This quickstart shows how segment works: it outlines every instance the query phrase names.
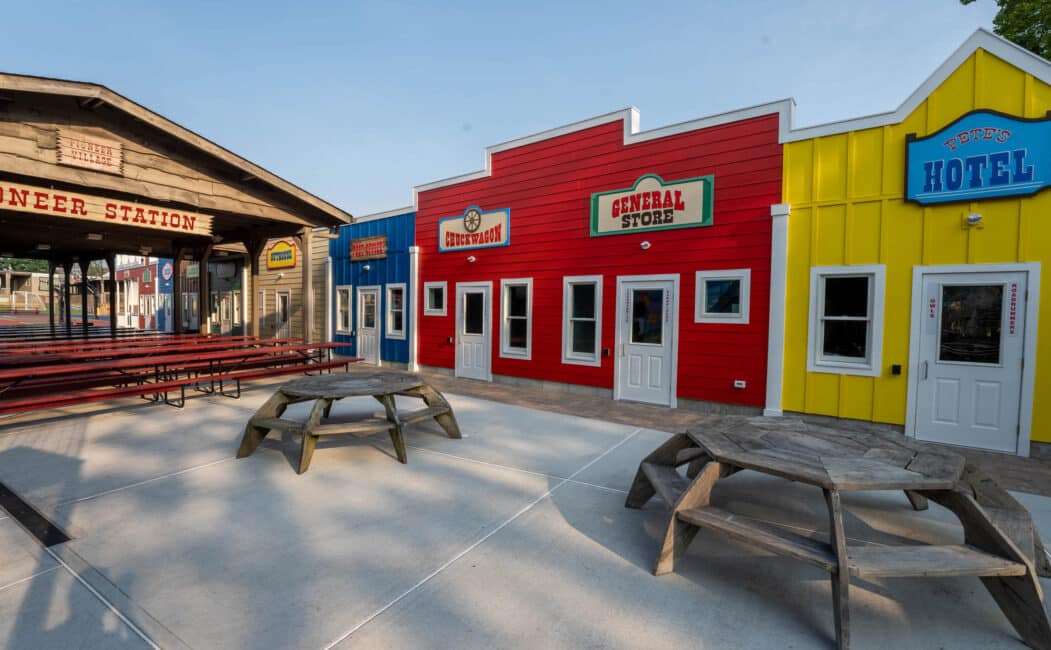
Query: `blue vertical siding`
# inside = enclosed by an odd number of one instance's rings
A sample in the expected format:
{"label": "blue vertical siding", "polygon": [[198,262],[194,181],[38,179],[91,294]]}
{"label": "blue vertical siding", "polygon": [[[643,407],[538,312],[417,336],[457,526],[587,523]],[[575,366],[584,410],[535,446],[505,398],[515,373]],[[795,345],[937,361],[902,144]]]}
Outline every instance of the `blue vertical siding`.
{"label": "blue vertical siding", "polygon": [[[357,305],[357,289],[362,286],[380,286],[379,324],[381,329],[380,356],[383,361],[407,363],[409,346],[411,338],[411,298],[413,289],[409,275],[409,247],[414,245],[415,227],[415,212],[340,227],[339,238],[331,240],[329,253],[333,263],[333,295],[329,297],[333,306],[332,312],[334,320],[332,327],[334,341],[348,343],[345,347],[336,348],[337,354],[356,355],[356,337],[337,333],[338,319],[335,286],[352,285],[351,308],[351,322],[356,325]],[[404,302],[405,339],[392,339],[387,336],[386,325],[387,300],[386,285],[391,283],[404,283],[406,287]],[[376,235],[387,235],[387,258],[360,262],[350,262],[350,244],[351,240]],[[365,265],[371,268],[367,271],[363,270]]]}

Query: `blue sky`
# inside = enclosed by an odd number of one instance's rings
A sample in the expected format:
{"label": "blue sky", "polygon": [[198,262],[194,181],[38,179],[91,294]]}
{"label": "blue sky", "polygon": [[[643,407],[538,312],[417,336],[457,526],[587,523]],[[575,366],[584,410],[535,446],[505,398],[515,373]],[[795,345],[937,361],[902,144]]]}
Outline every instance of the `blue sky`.
{"label": "blue sky", "polygon": [[790,96],[797,100],[797,127],[892,110],[978,27],[990,28],[996,9],[994,0],[963,6],[956,0],[689,2],[350,2],[193,1],[169,2],[50,1],[8,3],[3,10],[0,67],[4,71],[101,83],[357,215],[410,205],[412,186],[482,168],[483,147],[631,105],[639,107],[643,130]]}

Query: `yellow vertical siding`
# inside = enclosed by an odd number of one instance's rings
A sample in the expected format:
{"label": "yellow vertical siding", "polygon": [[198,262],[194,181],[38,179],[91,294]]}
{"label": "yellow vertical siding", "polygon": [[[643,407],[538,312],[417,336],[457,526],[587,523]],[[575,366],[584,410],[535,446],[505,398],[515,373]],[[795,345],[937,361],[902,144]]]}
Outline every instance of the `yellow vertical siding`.
{"label": "yellow vertical siding", "polygon": [[[905,423],[908,378],[913,266],[926,265],[1042,262],[1042,274],[1051,264],[1051,191],[1028,197],[923,207],[904,201],[905,138],[910,132],[922,137],[941,128],[973,109],[991,109],[1014,115],[1039,118],[1051,110],[1051,87],[980,48],[968,58],[901,123],[789,143],[784,150],[784,199],[790,206],[786,303],[783,408],[790,410],[898,424]],[[886,289],[882,351],[883,370],[878,378],[807,372],[810,267],[875,263],[886,265]],[[1038,397],[1051,392],[1051,327],[1051,280],[1042,280],[1039,323],[1036,376],[1032,439],[1051,443],[1051,401]],[[967,213],[977,210],[986,217],[981,228],[964,229],[960,223]],[[903,374],[895,377],[889,373],[892,364],[902,364]]]}

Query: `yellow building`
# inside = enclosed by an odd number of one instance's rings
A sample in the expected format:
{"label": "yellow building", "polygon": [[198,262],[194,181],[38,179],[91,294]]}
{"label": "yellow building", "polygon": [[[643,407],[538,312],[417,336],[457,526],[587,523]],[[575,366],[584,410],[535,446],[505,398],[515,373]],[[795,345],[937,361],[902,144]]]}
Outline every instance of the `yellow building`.
{"label": "yellow building", "polygon": [[1051,192],[1042,191],[1051,181],[1051,63],[988,32],[978,31],[894,112],[814,127],[784,130],[783,205],[774,207],[773,293],[783,286],[784,306],[772,299],[767,413],[800,412],[903,425],[907,435],[921,439],[1029,455],[1030,441],[1051,442],[1051,282],[1041,282],[1042,270],[1051,263]]}

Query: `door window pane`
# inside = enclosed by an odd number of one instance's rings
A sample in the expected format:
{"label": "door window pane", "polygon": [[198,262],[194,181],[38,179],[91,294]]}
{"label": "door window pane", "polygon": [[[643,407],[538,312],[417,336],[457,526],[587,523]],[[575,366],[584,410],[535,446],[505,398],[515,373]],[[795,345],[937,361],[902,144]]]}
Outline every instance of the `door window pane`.
{"label": "door window pane", "polygon": [[939,354],[939,361],[1000,364],[1002,311],[1003,307],[1003,285],[948,285],[942,287],[942,300]]}
{"label": "door window pane", "polygon": [[740,314],[740,305],[741,281],[737,279],[721,279],[717,280],[705,280],[705,314]]}
{"label": "door window pane", "polygon": [[484,334],[484,298],[482,293],[472,292],[464,293],[464,334]]}
{"label": "door window pane", "polygon": [[631,343],[641,343],[662,344],[663,322],[662,316],[664,291],[660,289],[654,289],[636,290],[631,290],[633,321]]}
{"label": "door window pane", "polygon": [[362,327],[372,329],[376,327],[376,294],[369,292],[361,294],[362,304]]}

